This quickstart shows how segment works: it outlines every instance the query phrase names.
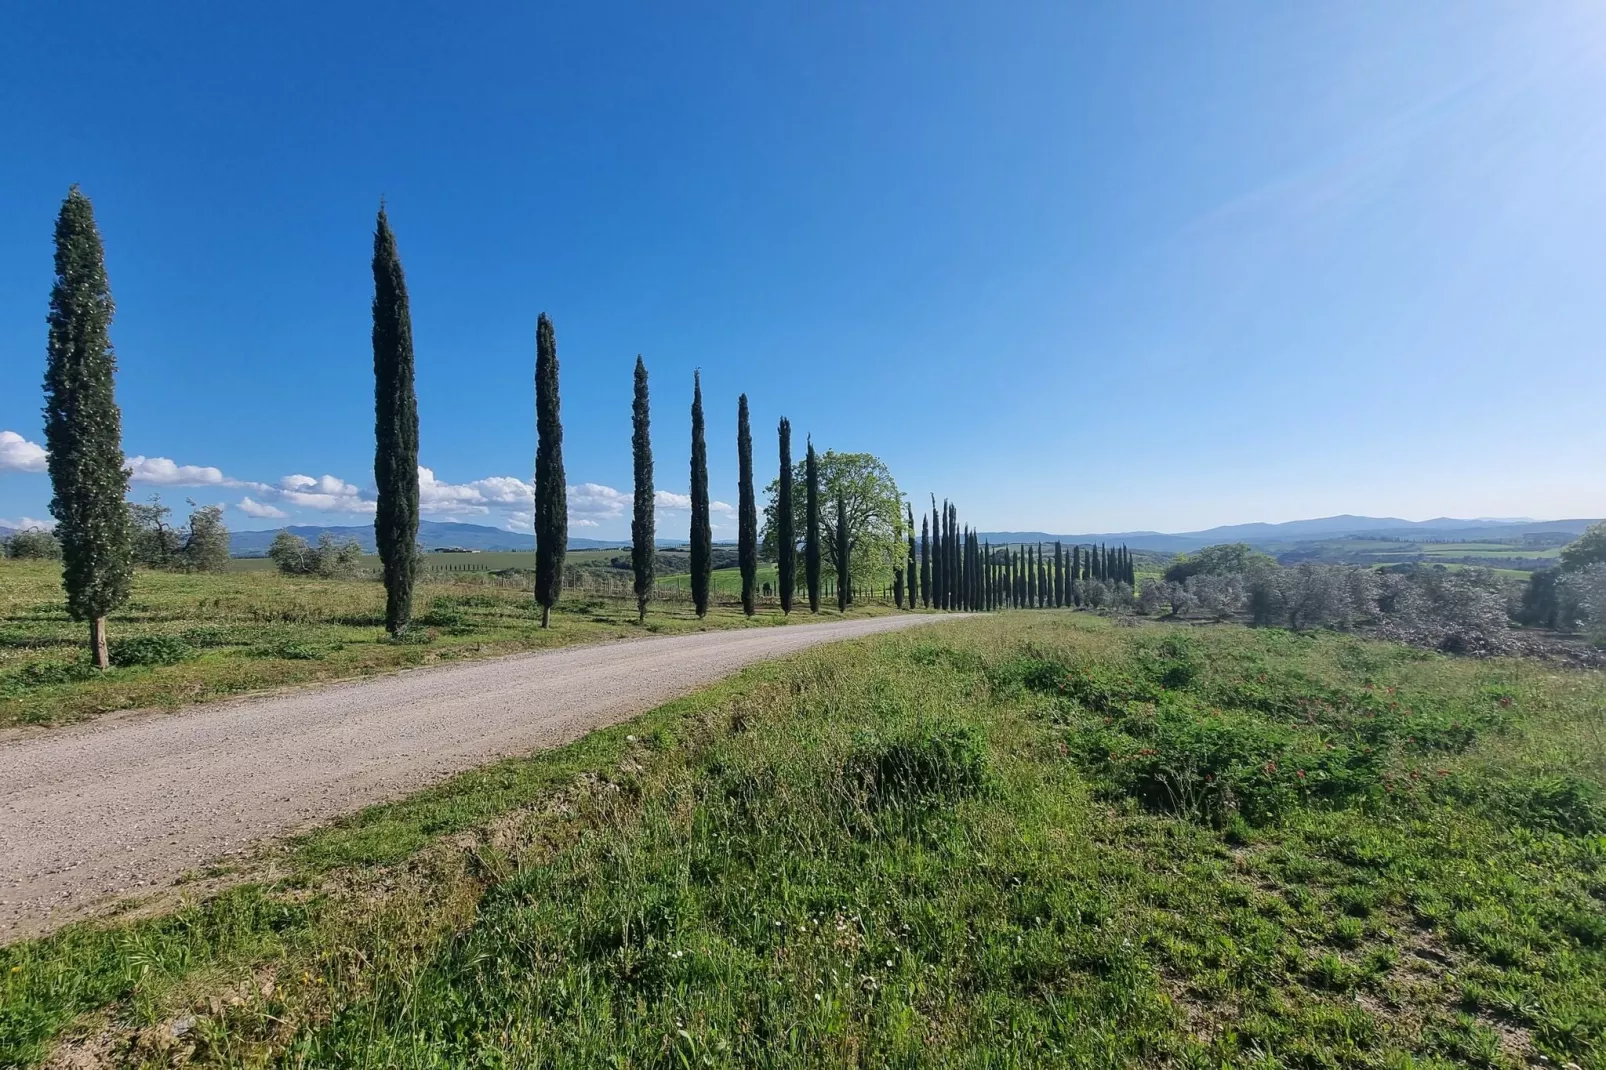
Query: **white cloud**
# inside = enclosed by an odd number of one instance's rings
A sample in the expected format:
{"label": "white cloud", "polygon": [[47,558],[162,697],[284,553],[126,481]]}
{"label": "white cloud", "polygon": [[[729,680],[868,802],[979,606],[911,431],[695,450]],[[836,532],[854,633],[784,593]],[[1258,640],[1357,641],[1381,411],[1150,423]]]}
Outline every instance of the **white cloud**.
{"label": "white cloud", "polygon": [[237,508],[248,516],[265,519],[283,519],[288,518],[289,514],[282,510],[269,504],[259,503],[248,496],[239,501]]}
{"label": "white cloud", "polygon": [[148,458],[140,454],[125,460],[131,470],[131,481],[166,486],[199,486],[232,484],[218,468],[209,466],[179,465],[170,459],[161,457]]}
{"label": "white cloud", "polygon": [[56,522],[52,519],[38,519],[26,516],[16,519],[0,518],[0,528],[7,528],[19,531],[37,529],[49,531],[54,529]]}
{"label": "white cloud", "polygon": [[571,526],[583,528],[594,528],[600,526],[598,522],[594,520],[581,518],[577,519],[571,519]]}
{"label": "white cloud", "polygon": [[711,513],[734,514],[736,509],[729,504],[718,500],[710,501],[710,509]]}
{"label": "white cloud", "polygon": [[483,515],[489,512],[492,506],[529,505],[533,502],[533,487],[514,477],[496,476],[461,484],[446,483],[436,479],[431,469],[419,466],[420,508],[423,513],[462,512]]}
{"label": "white cloud", "polygon": [[504,530],[529,533],[533,526],[533,513],[526,511],[512,511],[505,516],[503,526]]}
{"label": "white cloud", "polygon": [[691,507],[691,496],[661,490],[657,490],[654,495],[655,505],[661,509],[689,511]]}
{"label": "white cloud", "polygon": [[47,454],[43,447],[26,439],[15,431],[0,431],[0,471],[41,472],[45,470]]}
{"label": "white cloud", "polygon": [[359,488],[329,474],[316,478],[301,474],[293,474],[280,479],[277,494],[280,500],[301,508],[325,512],[350,513],[373,513],[376,504],[371,500],[362,498]]}
{"label": "white cloud", "polygon": [[[568,513],[571,520],[584,526],[596,526],[595,521],[622,517],[632,501],[631,496],[611,487],[594,483],[586,483],[567,487],[567,499]],[[591,520],[587,525],[584,520]]]}

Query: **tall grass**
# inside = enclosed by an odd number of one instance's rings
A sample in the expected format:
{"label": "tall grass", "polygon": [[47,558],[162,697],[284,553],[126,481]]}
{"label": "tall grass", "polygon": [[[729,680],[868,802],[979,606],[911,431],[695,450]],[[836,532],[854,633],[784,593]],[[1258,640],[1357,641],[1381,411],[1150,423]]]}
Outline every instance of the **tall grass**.
{"label": "tall grass", "polygon": [[1036,613],[966,620],[791,657],[559,752],[496,767],[300,840],[281,883],[238,889],[175,920],[75,931],[0,953],[0,1041],[24,1064],[61,1034],[131,1061],[304,1066],[1442,1066],[1601,1065],[1606,1043],[1606,816],[1602,800],[1602,678],[1523,662],[1470,662],[1336,636],[1116,624],[1083,615]]}

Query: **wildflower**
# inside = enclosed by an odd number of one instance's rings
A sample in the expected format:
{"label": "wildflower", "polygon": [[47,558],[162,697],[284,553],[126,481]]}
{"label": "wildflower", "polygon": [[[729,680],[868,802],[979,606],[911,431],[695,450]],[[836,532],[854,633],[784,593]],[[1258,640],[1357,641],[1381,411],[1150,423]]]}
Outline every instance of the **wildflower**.
{"label": "wildflower", "polygon": [[1305,771],[1301,769],[1302,770],[1297,770],[1296,774],[1298,778],[1303,779],[1305,778]]}

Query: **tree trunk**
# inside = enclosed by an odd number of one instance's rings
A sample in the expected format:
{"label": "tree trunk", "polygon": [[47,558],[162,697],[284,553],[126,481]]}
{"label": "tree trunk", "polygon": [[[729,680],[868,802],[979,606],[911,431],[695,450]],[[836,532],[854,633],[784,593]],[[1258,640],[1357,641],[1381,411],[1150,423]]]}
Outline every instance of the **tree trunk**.
{"label": "tree trunk", "polygon": [[96,668],[103,670],[109,667],[109,656],[104,617],[96,617],[90,623],[90,647]]}
{"label": "tree trunk", "polygon": [[544,629],[549,628],[550,607],[543,605],[541,627]]}

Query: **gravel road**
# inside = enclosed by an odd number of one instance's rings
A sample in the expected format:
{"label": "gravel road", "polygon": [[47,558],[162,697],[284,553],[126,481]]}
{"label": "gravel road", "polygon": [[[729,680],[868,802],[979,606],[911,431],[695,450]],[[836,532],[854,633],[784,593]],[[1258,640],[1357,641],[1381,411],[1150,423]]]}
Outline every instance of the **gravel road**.
{"label": "gravel road", "polygon": [[567,741],[715,681],[749,663],[826,642],[891,631],[933,619],[911,616],[695,634],[577,647],[428,669],[279,696],[85,724],[0,744],[0,942],[36,935],[113,897],[151,893],[185,872],[268,838],[409,793],[466,768]]}

